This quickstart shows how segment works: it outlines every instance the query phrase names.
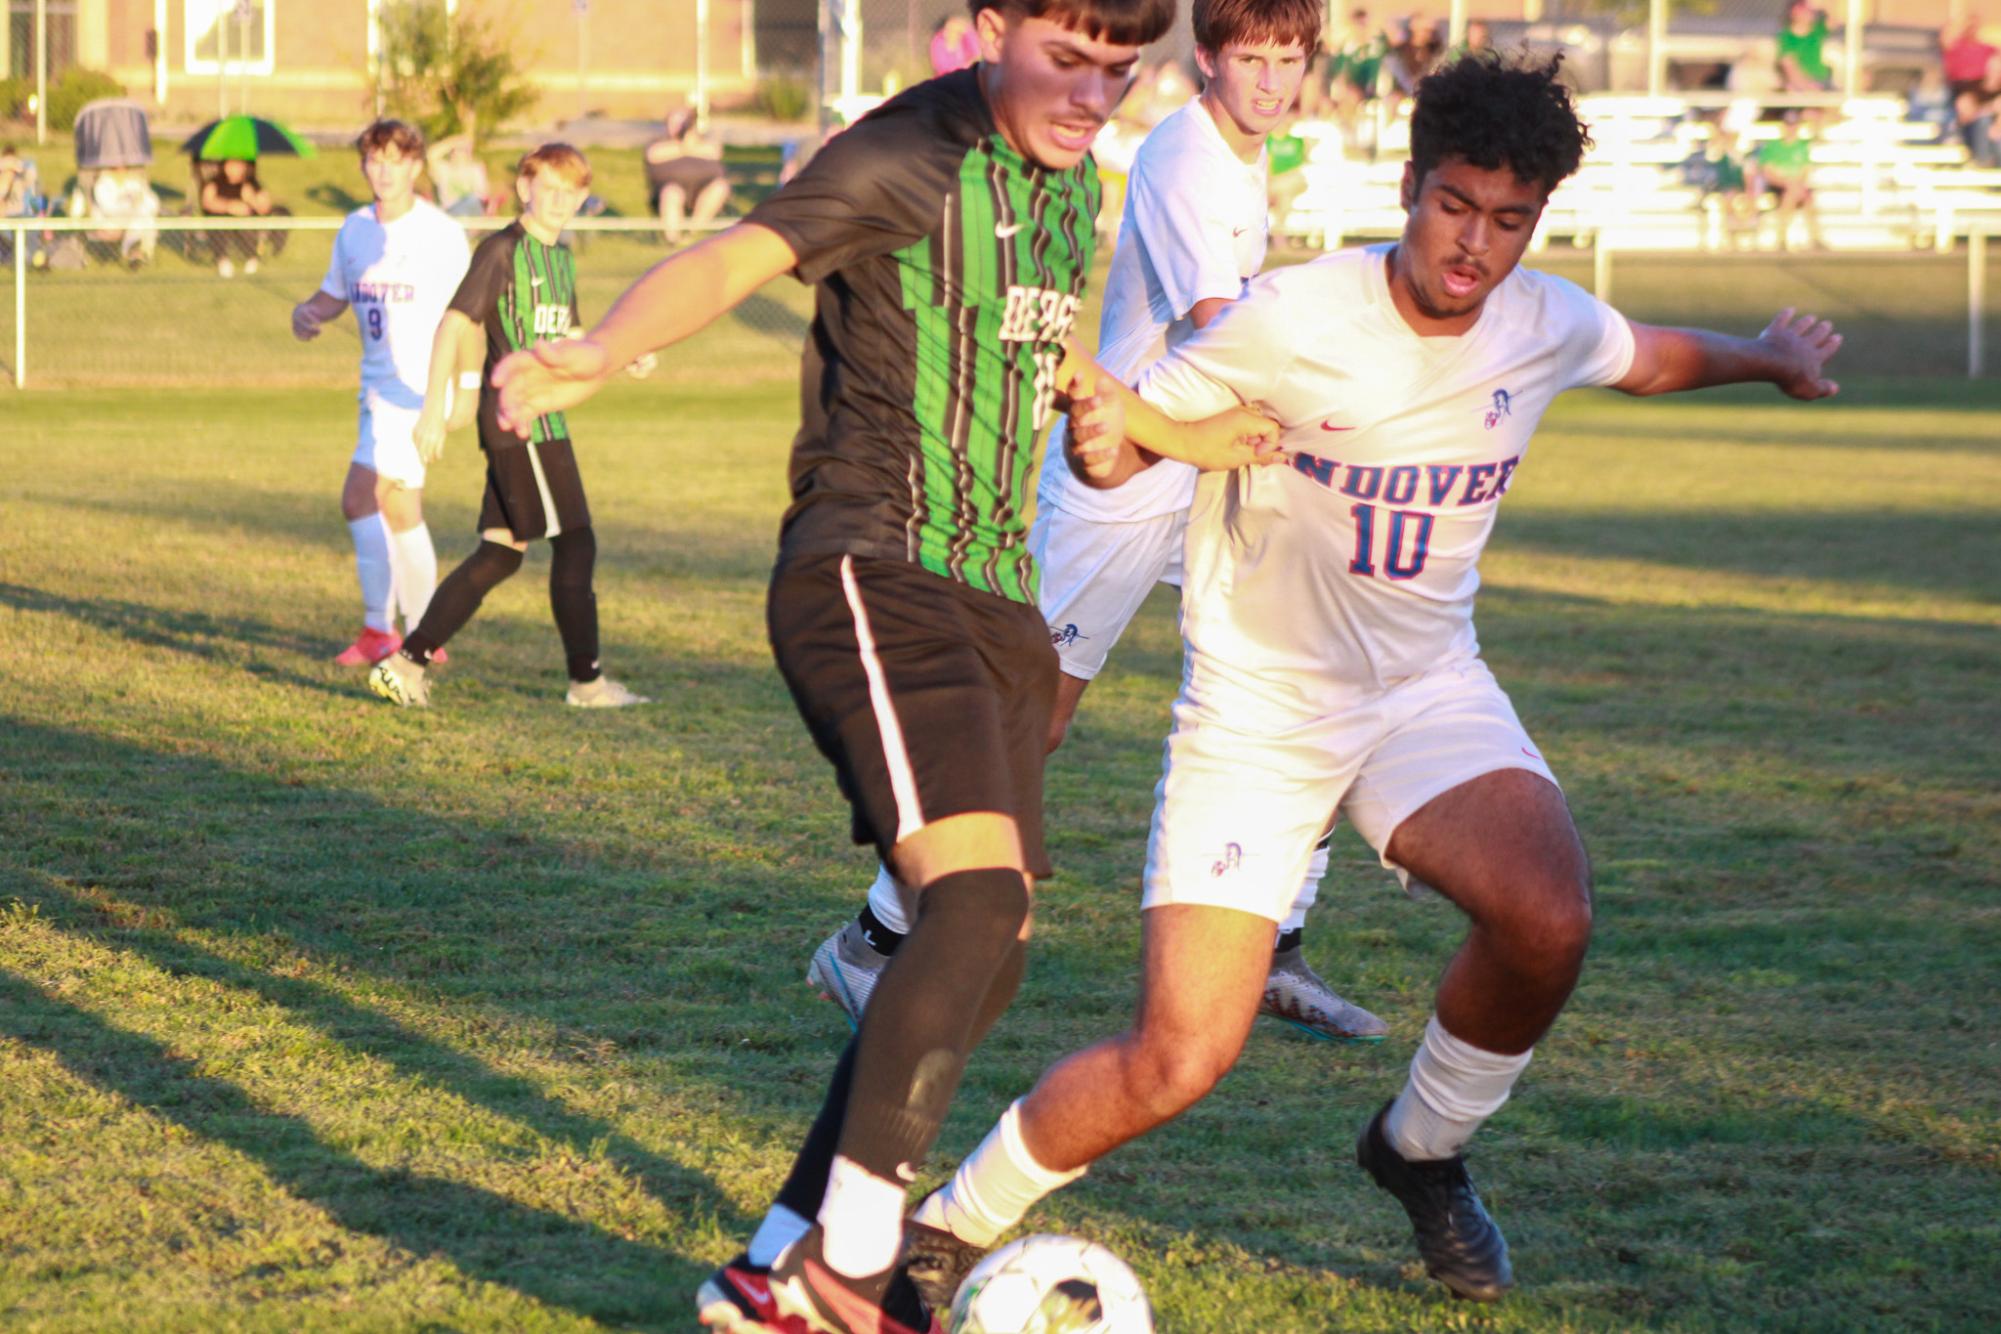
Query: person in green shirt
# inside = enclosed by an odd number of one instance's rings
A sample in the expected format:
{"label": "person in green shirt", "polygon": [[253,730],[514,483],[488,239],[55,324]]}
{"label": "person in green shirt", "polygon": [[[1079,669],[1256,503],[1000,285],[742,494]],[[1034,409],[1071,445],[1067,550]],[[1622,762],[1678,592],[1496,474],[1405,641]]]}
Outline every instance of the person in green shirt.
{"label": "person in green shirt", "polygon": [[1704,164],[1706,170],[1705,195],[1716,199],[1726,241],[1731,249],[1755,245],[1758,216],[1756,198],[1749,189],[1745,158],[1739,147],[1735,131],[1719,126],[1713,130]]}
{"label": "person in green shirt", "polygon": [[1811,141],[1803,135],[1799,113],[1787,113],[1779,138],[1765,142],[1756,153],[1756,164],[1761,190],[1777,198],[1778,236],[1780,249],[1789,249],[1793,220],[1796,214],[1804,221],[1811,246],[1815,249],[1825,249],[1809,179]]}
{"label": "person in green shirt", "polygon": [[1824,47],[1828,31],[1827,14],[1808,0],[1790,0],[1777,40],[1777,64],[1784,92],[1823,92],[1833,87],[1832,71],[1825,58]]}

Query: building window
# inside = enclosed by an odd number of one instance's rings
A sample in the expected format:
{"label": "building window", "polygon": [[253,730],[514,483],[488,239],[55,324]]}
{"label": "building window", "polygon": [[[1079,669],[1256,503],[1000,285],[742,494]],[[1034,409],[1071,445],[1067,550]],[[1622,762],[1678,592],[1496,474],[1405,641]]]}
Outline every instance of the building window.
{"label": "building window", "polygon": [[[51,83],[75,63],[77,19],[76,0],[49,0],[46,4],[47,76]],[[35,0],[10,0],[8,7],[8,76],[32,81],[35,76]]]}
{"label": "building window", "polygon": [[230,74],[271,74],[275,44],[274,20],[275,0],[185,0],[185,25],[186,37],[185,72],[196,75],[213,75],[221,72],[224,64]]}

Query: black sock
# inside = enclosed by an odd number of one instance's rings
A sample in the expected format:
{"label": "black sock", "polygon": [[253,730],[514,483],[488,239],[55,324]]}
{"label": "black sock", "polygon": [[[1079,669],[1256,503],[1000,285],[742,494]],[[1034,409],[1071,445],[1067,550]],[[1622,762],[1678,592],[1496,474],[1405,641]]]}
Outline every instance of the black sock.
{"label": "black sock", "polygon": [[1290,950],[1299,948],[1303,942],[1303,927],[1283,930],[1278,934],[1274,948],[1274,953],[1283,953]]}
{"label": "black sock", "polygon": [[856,1044],[852,1093],[837,1152],[885,1181],[903,1179],[924,1161],[950,1104],[994,982],[1012,962],[1030,903],[1026,881],[1020,870],[987,868],[946,875],[924,887],[910,941],[885,971],[871,999]]}
{"label": "black sock", "polygon": [[455,567],[437,587],[416,630],[404,640],[402,651],[419,664],[428,664],[433,653],[448,642],[476,612],[487,594],[519,569],[524,556],[510,545],[483,540],[475,552]]}
{"label": "black sock", "polygon": [[844,1121],[850,1094],[857,1042],[851,1038],[838,1061],[820,1110],[775,1201],[810,1222],[816,1218],[824,1197],[832,1164]]}
{"label": "black sock", "polygon": [[877,953],[892,957],[906,938],[906,933],[897,932],[889,928],[874,914],[870,905],[865,904],[856,920],[861,929],[865,940]]}
{"label": "black sock", "polygon": [[[838,1061],[821,1108],[775,1201],[810,1222],[815,1219],[821,1206],[846,1115],[852,1085],[857,1041],[851,1038]],[[1010,1003],[1022,978],[1025,966],[1025,943],[1017,939],[1002,961],[975,1018],[968,1049],[975,1049]]]}
{"label": "black sock", "polygon": [[563,643],[568,674],[572,681],[580,684],[596,680],[600,676],[598,622],[593,583],[596,544],[591,527],[561,533],[551,540],[552,556],[549,586],[552,611]]}

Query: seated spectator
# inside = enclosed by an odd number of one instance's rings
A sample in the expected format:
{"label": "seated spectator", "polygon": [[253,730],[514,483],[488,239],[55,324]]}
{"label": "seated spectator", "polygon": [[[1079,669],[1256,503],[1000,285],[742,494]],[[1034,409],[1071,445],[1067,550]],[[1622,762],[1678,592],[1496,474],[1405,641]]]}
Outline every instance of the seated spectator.
{"label": "seated spectator", "polygon": [[[199,200],[200,211],[204,216],[237,217],[269,216],[276,210],[273,200],[257,181],[254,163],[240,158],[222,161],[216,175],[203,184]],[[219,230],[208,234],[219,274],[225,278],[234,277],[236,269],[232,254],[242,257],[244,273],[253,275],[258,269],[258,253],[263,233],[249,230]]]}
{"label": "seated spectator", "polygon": [[1782,90],[1789,92],[1826,92],[1833,88],[1832,71],[1825,58],[1824,47],[1828,31],[1827,15],[1810,0],[1789,0],[1776,42],[1777,66]]}
{"label": "seated spectator", "polygon": [[2001,51],[1981,40],[1979,16],[1969,15],[1956,39],[1948,43],[1942,30],[1940,35],[1941,67],[1951,108],[1952,124],[1977,164],[1992,167],[2001,162],[1993,134],[1993,125],[1997,94],[2001,94]]}
{"label": "seated spectator", "polygon": [[1389,52],[1385,65],[1394,88],[1390,97],[1393,111],[1400,109],[1402,99],[1414,97],[1418,82],[1441,62],[1445,46],[1436,21],[1422,14],[1413,14],[1405,21],[1400,40]]}
{"label": "seated spectator", "polygon": [[964,13],[957,13],[945,17],[935,29],[929,45],[930,63],[935,75],[940,76],[970,67],[982,59],[978,35]]}
{"label": "seated spectator", "polygon": [[441,138],[426,151],[427,168],[437,195],[436,203],[447,213],[456,217],[480,217],[493,211],[486,167],[475,154],[472,136],[467,133]]}
{"label": "seated spectator", "polygon": [[1701,179],[1705,205],[1712,199],[1716,202],[1724,240],[1731,249],[1754,247],[1758,222],[1757,199],[1750,191],[1745,160],[1739,149],[1736,133],[1719,125],[1713,131],[1700,161]]}
{"label": "seated spectator", "polygon": [[1494,49],[1490,26],[1482,19],[1469,19],[1465,25],[1463,41],[1447,53],[1445,58],[1447,62],[1475,54],[1492,53]]}
{"label": "seated spectator", "polygon": [[121,261],[135,268],[153,260],[159,231],[152,221],[160,213],[160,202],[141,167],[107,168],[98,173],[90,194],[89,217],[124,224],[113,235],[119,244]]}
{"label": "seated spectator", "polygon": [[722,146],[703,135],[693,108],[671,114],[665,123],[663,136],[647,146],[643,155],[649,193],[655,204],[667,245],[678,245],[688,227],[702,227],[717,217],[730,196],[730,188],[722,163]]}
{"label": "seated spectator", "polygon": [[1372,23],[1368,9],[1358,6],[1349,11],[1344,25],[1325,34],[1322,41],[1328,75],[1328,95],[1333,104],[1337,120],[1344,125],[1352,124],[1362,107],[1377,96],[1378,81],[1389,50],[1389,41],[1379,26]]}
{"label": "seated spectator", "polygon": [[1809,180],[1811,141],[1803,135],[1800,112],[1794,111],[1786,114],[1779,138],[1766,141],[1757,151],[1756,164],[1760,192],[1776,197],[1779,249],[1790,250],[1793,218],[1798,214],[1805,222],[1810,244],[1815,249],[1826,249]]}
{"label": "seated spectator", "polygon": [[[10,143],[0,146],[0,219],[41,216],[44,207],[34,162],[20,156],[16,145]],[[0,231],[0,261],[12,261],[16,236],[26,236],[30,260],[39,267],[43,260],[42,234],[38,232]]]}

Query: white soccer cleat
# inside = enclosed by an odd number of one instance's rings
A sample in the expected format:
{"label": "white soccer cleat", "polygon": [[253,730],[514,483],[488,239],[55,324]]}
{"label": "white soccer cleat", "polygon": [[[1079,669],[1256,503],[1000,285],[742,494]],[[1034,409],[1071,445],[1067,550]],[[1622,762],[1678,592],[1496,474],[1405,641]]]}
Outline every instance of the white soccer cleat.
{"label": "white soccer cleat", "polygon": [[1388,1034],[1388,1026],[1382,1019],[1338,995],[1305,961],[1298,947],[1275,954],[1259,1012],[1284,1021],[1317,1038],[1335,1041],[1368,1043],[1381,1041]]}
{"label": "white soccer cleat", "polygon": [[618,708],[649,704],[653,698],[638,694],[609,676],[601,675],[593,681],[586,683],[571,682],[565,697],[566,705],[583,708]]}
{"label": "white soccer cleat", "polygon": [[859,922],[851,921],[822,942],[812,956],[806,975],[807,981],[842,1009],[851,1026],[858,1031],[862,1015],[891,956],[879,953],[869,944]]}
{"label": "white soccer cleat", "polygon": [[377,662],[368,675],[368,686],[373,693],[402,707],[425,708],[429,703],[429,684],[424,666],[395,651]]}

